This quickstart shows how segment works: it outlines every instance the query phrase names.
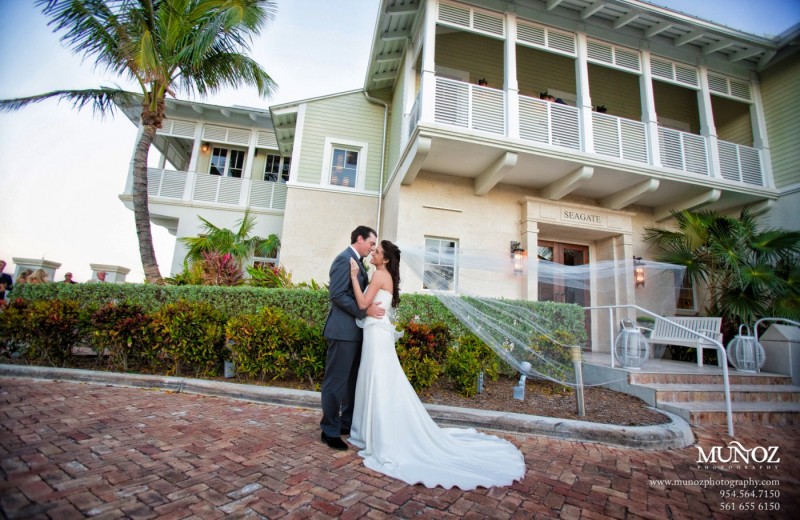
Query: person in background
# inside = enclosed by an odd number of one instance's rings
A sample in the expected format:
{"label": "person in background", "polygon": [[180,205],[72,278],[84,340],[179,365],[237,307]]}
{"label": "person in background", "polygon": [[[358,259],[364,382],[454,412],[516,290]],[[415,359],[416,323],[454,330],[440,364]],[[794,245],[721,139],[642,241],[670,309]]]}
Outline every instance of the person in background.
{"label": "person in background", "polygon": [[104,271],[98,271],[96,274],[96,279],[92,279],[86,282],[87,284],[100,283],[105,283],[107,273]]}
{"label": "person in background", "polygon": [[17,278],[16,284],[17,286],[29,283],[29,277],[33,274],[33,270],[29,269],[26,269],[21,272]]}
{"label": "person in background", "polygon": [[73,279],[73,275],[71,272],[67,272],[66,274],[65,272],[65,278],[62,283],[76,284],[77,282],[76,283]]}
{"label": "person in background", "polygon": [[11,292],[13,288],[13,279],[9,274],[4,272],[4,270],[7,264],[4,260],[0,260],[0,301],[5,301],[7,293]]}
{"label": "person in background", "polygon": [[50,280],[46,272],[42,269],[38,269],[32,273],[28,278],[28,283],[32,284],[36,284],[49,283]]}

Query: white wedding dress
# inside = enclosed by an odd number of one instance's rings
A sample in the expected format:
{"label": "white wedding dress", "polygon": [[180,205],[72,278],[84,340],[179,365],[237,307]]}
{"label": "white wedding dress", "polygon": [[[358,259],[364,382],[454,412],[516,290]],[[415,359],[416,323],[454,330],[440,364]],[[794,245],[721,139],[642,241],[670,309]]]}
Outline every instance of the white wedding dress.
{"label": "white wedding dress", "polygon": [[[525,466],[523,454],[511,442],[470,429],[438,427],[430,417],[404,374],[395,351],[395,342],[398,335],[388,315],[381,319],[367,318],[362,323],[364,329],[361,361],[356,388],[354,414],[349,442],[358,447],[366,467],[410,484],[421,483],[430,488],[441,486],[447,489],[455,486],[463,490],[471,490],[477,487],[508,486],[525,475]],[[391,308],[392,294],[380,289],[375,298],[387,310]]]}

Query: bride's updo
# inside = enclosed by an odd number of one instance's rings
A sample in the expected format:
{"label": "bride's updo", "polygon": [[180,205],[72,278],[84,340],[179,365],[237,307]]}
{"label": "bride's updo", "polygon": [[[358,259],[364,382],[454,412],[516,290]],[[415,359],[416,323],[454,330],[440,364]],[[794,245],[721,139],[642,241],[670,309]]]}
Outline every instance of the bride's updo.
{"label": "bride's updo", "polygon": [[400,300],[400,289],[399,291],[400,281],[399,265],[401,252],[397,246],[390,241],[386,240],[382,240],[381,245],[383,252],[384,259],[387,260],[386,268],[392,278],[393,286],[392,307],[396,308],[399,304]]}

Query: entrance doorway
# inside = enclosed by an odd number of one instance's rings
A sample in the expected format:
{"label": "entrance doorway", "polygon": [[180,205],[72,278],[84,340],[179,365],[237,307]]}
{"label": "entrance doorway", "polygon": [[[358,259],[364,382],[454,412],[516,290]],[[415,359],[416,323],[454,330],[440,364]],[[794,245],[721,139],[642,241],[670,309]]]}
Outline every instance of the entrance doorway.
{"label": "entrance doorway", "polygon": [[[556,276],[549,278],[540,278],[538,284],[538,301],[550,301],[558,303],[571,303],[584,307],[589,305],[590,299],[590,292],[588,288],[575,287],[576,284],[565,284],[564,280]],[[589,264],[589,246],[543,241],[538,241],[538,259],[566,266],[577,266]],[[591,338],[590,313],[585,312],[585,325],[587,333],[587,338]]]}

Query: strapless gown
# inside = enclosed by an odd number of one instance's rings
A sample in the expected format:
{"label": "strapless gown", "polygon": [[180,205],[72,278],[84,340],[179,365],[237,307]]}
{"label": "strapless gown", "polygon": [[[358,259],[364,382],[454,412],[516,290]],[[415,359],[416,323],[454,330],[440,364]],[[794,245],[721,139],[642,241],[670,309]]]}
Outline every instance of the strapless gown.
{"label": "strapless gown", "polygon": [[[471,429],[457,428],[440,428],[430,417],[404,373],[395,351],[395,342],[398,336],[387,313],[383,319],[366,318],[361,324],[364,329],[361,360],[356,387],[354,414],[349,442],[357,447],[366,467],[412,485],[419,482],[430,488],[441,486],[448,489],[454,486],[466,491],[479,487],[506,486],[524,477],[525,467],[523,454],[509,441]],[[380,289],[375,298],[387,310],[391,309],[392,294]]]}

